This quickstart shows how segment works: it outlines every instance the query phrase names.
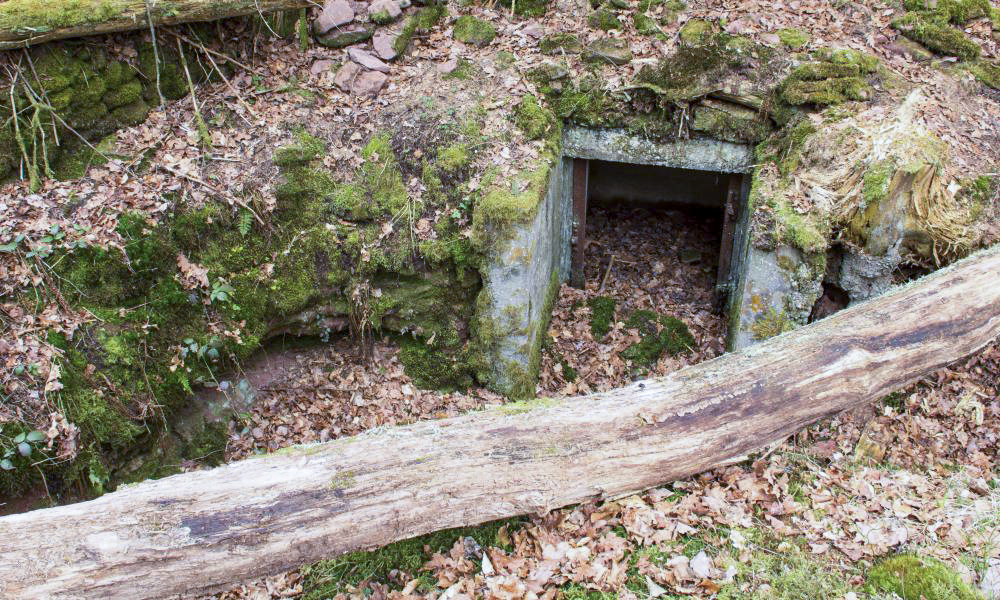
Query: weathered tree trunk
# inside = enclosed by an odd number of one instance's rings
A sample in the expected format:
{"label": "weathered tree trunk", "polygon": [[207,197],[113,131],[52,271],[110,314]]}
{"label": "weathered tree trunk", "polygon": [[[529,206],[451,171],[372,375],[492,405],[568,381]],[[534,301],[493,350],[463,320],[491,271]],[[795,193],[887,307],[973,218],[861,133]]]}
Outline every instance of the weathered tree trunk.
{"label": "weathered tree trunk", "polygon": [[214,591],[246,578],[270,574],[351,550],[372,547],[435,530],[547,510],[592,499],[622,496],[702,471],[783,438],[815,420],[884,395],[929,372],[978,349],[1000,335],[1000,245],[890,293],[744,351],[690,367],[669,376],[598,395],[507,407],[450,419],[388,429],[324,444],[292,448],[269,456],[146,483],[82,503],[0,518],[0,596],[7,598],[157,598]]}
{"label": "weathered tree trunk", "polygon": [[251,14],[301,8],[316,4],[306,0],[43,0],[8,0],[0,3],[0,50],[23,47],[60,39],[148,28],[150,17],[155,26],[189,22],[206,21]]}

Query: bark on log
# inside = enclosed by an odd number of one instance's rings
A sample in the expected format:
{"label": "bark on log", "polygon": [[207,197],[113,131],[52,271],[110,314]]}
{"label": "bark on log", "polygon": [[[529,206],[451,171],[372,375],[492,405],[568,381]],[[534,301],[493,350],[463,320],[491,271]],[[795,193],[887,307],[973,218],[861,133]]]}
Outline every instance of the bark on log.
{"label": "bark on log", "polygon": [[154,26],[203,21],[308,7],[316,4],[307,0],[170,0],[169,2],[162,0],[0,0],[0,50],[24,47],[59,39],[102,34],[137,29],[148,29],[150,16]]}
{"label": "bark on log", "polygon": [[145,483],[87,502],[0,518],[0,596],[7,598],[155,598],[215,591],[243,579],[270,574],[351,550],[374,547],[427,532],[551,509],[596,498],[618,497],[696,473],[783,438],[818,419],[884,395],[978,349],[1000,335],[1000,245],[902,288],[741,352],[603,394],[503,408],[450,419],[381,430],[328,443],[288,449],[269,456]]}

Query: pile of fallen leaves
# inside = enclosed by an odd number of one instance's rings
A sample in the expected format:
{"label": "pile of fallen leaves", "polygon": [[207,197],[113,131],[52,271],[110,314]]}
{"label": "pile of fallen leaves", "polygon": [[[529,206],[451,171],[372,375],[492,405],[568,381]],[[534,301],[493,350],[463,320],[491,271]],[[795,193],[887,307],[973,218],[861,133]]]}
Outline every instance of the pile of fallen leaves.
{"label": "pile of fallen leaves", "polygon": [[[557,299],[549,329],[553,347],[543,354],[539,393],[546,395],[569,395],[609,390],[631,382],[635,378],[662,375],[722,354],[725,347],[726,323],[717,306],[715,290],[722,230],[721,215],[678,209],[652,209],[620,205],[612,208],[594,208],[588,216],[585,273],[585,288],[580,290],[564,285]],[[690,350],[675,357],[665,353],[648,369],[624,359],[621,353],[640,340],[639,331],[625,327],[626,318],[635,310],[647,310],[681,319],[692,333],[696,343]],[[597,297],[613,298],[616,308],[611,331],[596,340],[591,327],[592,310],[587,301]]]}

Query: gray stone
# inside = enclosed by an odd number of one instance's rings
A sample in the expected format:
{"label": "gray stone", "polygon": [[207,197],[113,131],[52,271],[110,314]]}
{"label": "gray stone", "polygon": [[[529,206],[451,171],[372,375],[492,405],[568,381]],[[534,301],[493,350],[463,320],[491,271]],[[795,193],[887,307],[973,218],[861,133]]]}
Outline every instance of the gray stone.
{"label": "gray stone", "polygon": [[376,0],[369,5],[368,11],[369,19],[374,22],[381,25],[387,24],[396,20],[402,15],[402,11],[398,3],[394,0]]}
{"label": "gray stone", "polygon": [[604,62],[616,65],[623,65],[629,63],[632,59],[632,54],[627,41],[614,38],[603,38],[593,42],[587,46],[583,54],[583,59],[592,62]]}
{"label": "gray stone", "polygon": [[347,53],[351,60],[359,64],[369,70],[378,71],[384,73],[389,73],[390,69],[388,65],[383,62],[378,58],[369,52],[358,48],[350,48]]}
{"label": "gray stone", "polygon": [[398,35],[382,31],[375,32],[373,40],[373,47],[377,55],[383,60],[391,60],[397,57],[397,53],[395,49],[395,45]]}
{"label": "gray stone", "polygon": [[549,176],[549,188],[540,202],[531,221],[516,228],[511,239],[502,244],[484,273],[482,297],[490,300],[489,306],[482,309],[477,318],[490,320],[505,333],[494,344],[490,377],[498,391],[520,397],[534,395],[537,365],[532,365],[531,356],[537,354],[546,331],[552,307],[544,301],[554,297],[549,286],[568,279],[570,263],[570,240],[572,229],[572,159],[564,159],[555,163]]}
{"label": "gray stone", "polygon": [[335,28],[321,35],[317,36],[318,43],[325,46],[335,48],[343,48],[371,38],[373,34],[373,28],[356,24],[352,24],[347,26]]}
{"label": "gray stone", "polygon": [[747,145],[713,140],[681,140],[671,143],[660,143],[631,135],[621,130],[598,130],[575,127],[567,127],[564,134],[563,151],[566,156],[590,159],[713,171],[729,173],[748,173],[753,166],[753,148]]}
{"label": "gray stone", "polygon": [[568,71],[566,67],[557,63],[550,61],[544,61],[534,70],[537,75],[547,81],[551,81],[564,78],[568,75]]}
{"label": "gray stone", "polygon": [[320,14],[313,23],[314,33],[317,35],[322,35],[337,27],[348,24],[354,20],[355,14],[353,9],[347,0],[328,0]]}

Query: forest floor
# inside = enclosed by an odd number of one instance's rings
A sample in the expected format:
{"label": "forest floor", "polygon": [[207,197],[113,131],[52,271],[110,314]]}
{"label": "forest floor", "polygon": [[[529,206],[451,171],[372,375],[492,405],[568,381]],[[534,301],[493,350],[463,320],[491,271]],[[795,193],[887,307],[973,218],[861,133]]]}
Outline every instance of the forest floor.
{"label": "forest floor", "polygon": [[[792,438],[734,464],[629,497],[407,540],[373,552],[353,554],[238,587],[214,598],[541,598],[598,599],[624,598],[831,599],[893,598],[890,592],[870,587],[870,570],[889,554],[908,553],[937,558],[975,586],[1000,573],[1000,476],[996,469],[1000,439],[1000,344],[996,344],[876,403],[816,424]],[[714,221],[695,220],[677,211],[620,208],[591,211],[585,291],[563,286],[554,310],[539,388],[541,395],[570,396],[619,387],[641,376],[660,375],[722,353],[725,330],[713,297],[718,237]],[[287,350],[262,365],[270,380],[261,384],[254,410],[241,422],[232,424],[229,460],[294,444],[351,435],[373,427],[444,417],[504,402],[503,398],[483,389],[444,393],[417,389],[403,371],[392,339],[378,343],[374,361],[367,363],[347,339],[329,345]],[[678,316],[689,326],[696,343],[675,358],[665,353],[654,364],[642,369],[620,355],[641,336],[623,322],[637,308]],[[594,337],[589,299],[614,298],[616,308],[606,334]]]}
{"label": "forest floor", "polygon": [[[874,565],[891,554],[910,552],[939,559],[976,587],[991,579],[1000,591],[1000,341],[864,409],[832,417],[746,460],[630,497],[401,542],[372,553],[358,553],[238,586],[216,598],[522,598],[640,598],[855,599],[891,596],[867,588]],[[424,71],[466,56],[512,54],[524,72],[545,60],[528,28],[498,8],[468,8],[498,26],[501,36],[489,49],[462,47],[442,28],[419,40],[411,53],[393,65],[389,84],[379,98],[354,97],[338,90],[324,61],[341,60],[343,52],[315,46],[303,53],[290,41],[264,43],[253,70],[199,90],[199,103],[212,128],[211,153],[201,147],[190,102],[186,98],[155,111],[145,123],[118,133],[114,159],[72,182],[46,181],[36,194],[20,181],[0,189],[0,215],[6,243],[20,234],[33,241],[61,235],[67,243],[121,246],[114,229],[121,214],[139,210],[155,222],[172,209],[162,195],[175,192],[194,201],[233,201],[225,191],[264,180],[262,155],[288,137],[287,124],[330,120],[355,127],[358,139],[331,151],[331,160],[357,160],[356,146],[371,133],[376,114],[412,91]],[[554,313],[539,386],[541,395],[573,395],[609,389],[640,377],[663,374],[722,353],[725,326],[711,298],[713,241],[704,245],[697,260],[681,260],[683,236],[697,232],[649,219],[623,232],[620,220],[597,215],[588,257],[586,290],[562,287]],[[346,338],[328,345],[285,350],[245,369],[262,377],[254,407],[231,424],[227,461],[295,444],[347,436],[375,427],[450,416],[503,403],[505,399],[482,388],[446,393],[419,390],[404,373],[391,338],[376,344],[374,360],[366,363]],[[833,43],[873,51],[895,74],[927,91],[920,118],[957,151],[950,168],[979,174],[996,165],[1000,102],[995,91],[955,101],[949,76],[899,49],[889,23],[902,10],[893,2],[838,2],[835,10],[824,0],[712,0],[693,4],[683,17],[727,21],[726,29],[774,46],[778,29],[795,28],[809,34],[813,47]],[[0,252],[0,300],[4,301],[0,355],[5,365],[32,366],[20,380],[4,372],[3,392],[43,403],[59,391],[55,351],[44,339],[45,330],[71,332],[91,316],[54,304],[40,314],[29,314],[4,299],[46,284],[32,265]],[[695,339],[687,350],[640,367],[620,356],[642,336],[625,322],[637,308],[681,318]],[[639,36],[629,28],[613,34],[628,38],[635,62],[608,75],[610,83],[626,81],[643,65],[674,49],[679,22],[661,27],[665,40]],[[585,20],[553,12],[533,25],[545,33],[586,30]],[[607,334],[594,335],[591,298],[615,300]],[[994,59],[1000,47],[985,20],[971,22],[967,33]],[[522,80],[487,71],[497,82],[499,105]],[[73,440],[66,423],[52,422],[58,440]],[[676,232],[668,245],[654,242],[663,229]],[[69,216],[63,208],[70,197],[78,208]],[[139,163],[156,165],[148,173],[135,172]]]}

